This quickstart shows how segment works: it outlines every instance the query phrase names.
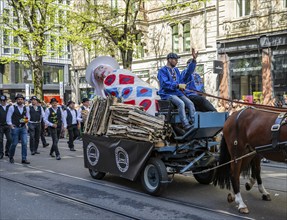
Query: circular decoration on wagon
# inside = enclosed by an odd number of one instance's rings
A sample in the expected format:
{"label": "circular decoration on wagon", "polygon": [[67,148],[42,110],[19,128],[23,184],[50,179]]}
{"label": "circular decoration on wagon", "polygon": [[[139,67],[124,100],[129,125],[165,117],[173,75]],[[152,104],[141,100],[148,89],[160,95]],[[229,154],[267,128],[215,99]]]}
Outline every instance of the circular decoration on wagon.
{"label": "circular decoration on wagon", "polygon": [[87,158],[90,165],[94,166],[98,163],[100,155],[98,148],[96,147],[94,143],[90,142],[87,147],[86,154],[87,152]]}
{"label": "circular decoration on wagon", "polygon": [[116,79],[116,75],[115,74],[111,74],[109,75],[104,79],[104,83],[106,86],[110,86],[114,83]]}
{"label": "circular decoration on wagon", "polygon": [[146,112],[150,107],[152,103],[152,101],[148,99],[146,99],[139,103],[140,106],[144,106],[143,107]]}
{"label": "circular decoration on wagon", "polygon": [[127,152],[121,147],[117,147],[115,150],[115,154],[116,164],[120,172],[125,173],[129,168],[129,157]]}

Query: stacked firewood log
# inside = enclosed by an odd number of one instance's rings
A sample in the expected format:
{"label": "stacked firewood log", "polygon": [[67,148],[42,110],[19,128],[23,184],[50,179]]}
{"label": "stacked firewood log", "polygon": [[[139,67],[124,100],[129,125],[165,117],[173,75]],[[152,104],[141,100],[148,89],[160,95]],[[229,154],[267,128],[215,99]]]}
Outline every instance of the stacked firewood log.
{"label": "stacked firewood log", "polygon": [[85,133],[93,135],[103,135],[122,138],[127,138],[135,140],[146,141],[152,142],[158,145],[162,143],[168,133],[163,119],[159,117],[150,115],[144,111],[142,107],[140,106],[119,103],[118,100],[111,97],[106,98],[96,97],[93,102],[90,112],[87,118],[85,129]]}

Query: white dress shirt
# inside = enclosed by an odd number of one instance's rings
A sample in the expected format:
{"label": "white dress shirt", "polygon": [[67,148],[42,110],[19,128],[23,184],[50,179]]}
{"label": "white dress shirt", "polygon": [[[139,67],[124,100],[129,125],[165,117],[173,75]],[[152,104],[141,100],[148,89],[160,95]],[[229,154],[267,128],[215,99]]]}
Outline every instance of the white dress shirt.
{"label": "white dress shirt", "polygon": [[2,107],[5,112],[6,110],[6,108],[9,104],[4,105],[4,107],[1,103],[0,106],[1,107]]}
{"label": "white dress shirt", "polygon": [[[81,106],[78,110],[78,114],[77,119],[80,123],[81,122],[83,121],[82,116],[82,108]],[[89,113],[90,109],[89,107],[88,107],[83,106],[85,110],[87,110]]]}
{"label": "white dress shirt", "polygon": [[[67,109],[71,112],[72,118],[72,125],[74,125],[78,123],[77,121],[77,117],[76,110],[74,109],[72,109],[68,107]],[[67,128],[67,116],[68,114],[66,109],[63,113],[63,120],[64,128]]]}
{"label": "white dress shirt", "polygon": [[[8,125],[12,125],[12,116],[14,112],[14,106],[16,106],[18,109],[21,115],[22,114],[24,110],[24,106],[26,105],[21,105],[15,104],[15,105],[11,105],[8,110],[7,114],[6,119]],[[30,119],[30,115],[28,109],[29,107],[26,106],[26,116],[28,119],[29,121]]]}

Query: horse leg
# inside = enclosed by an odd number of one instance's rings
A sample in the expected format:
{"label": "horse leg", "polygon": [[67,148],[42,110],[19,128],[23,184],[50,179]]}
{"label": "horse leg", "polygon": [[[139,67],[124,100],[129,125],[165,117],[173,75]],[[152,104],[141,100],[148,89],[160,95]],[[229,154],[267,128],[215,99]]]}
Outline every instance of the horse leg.
{"label": "horse leg", "polygon": [[253,161],[251,163],[251,178],[249,179],[249,183],[248,181],[245,185],[246,190],[249,191],[251,190],[254,185],[256,181],[256,167]]}
{"label": "horse leg", "polygon": [[238,205],[238,209],[240,213],[244,214],[248,214],[249,212],[249,211],[241,196],[240,189],[240,174],[242,161],[237,161],[237,163],[232,163],[231,166],[231,181],[233,189],[235,196],[235,201]]}
{"label": "horse leg", "polygon": [[266,190],[262,183],[261,174],[261,159],[260,157],[256,157],[255,164],[255,173],[258,186],[259,191],[262,195],[262,199],[266,201],[271,201],[271,197],[269,193]]}
{"label": "horse leg", "polygon": [[248,180],[250,181],[245,184],[245,186],[246,190],[249,191],[251,190],[254,185],[256,181],[254,177],[252,177]]}

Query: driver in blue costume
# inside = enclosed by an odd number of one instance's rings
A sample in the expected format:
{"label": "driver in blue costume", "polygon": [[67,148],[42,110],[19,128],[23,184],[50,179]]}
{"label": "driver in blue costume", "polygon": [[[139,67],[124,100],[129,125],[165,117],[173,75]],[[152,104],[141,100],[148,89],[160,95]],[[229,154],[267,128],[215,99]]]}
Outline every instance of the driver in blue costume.
{"label": "driver in blue costume", "polygon": [[[176,66],[180,57],[174,53],[169,53],[167,56],[167,65],[158,70],[158,78],[160,85],[160,89],[158,93],[163,100],[170,100],[173,104],[177,106],[179,112],[179,116],[182,123],[184,130],[188,130],[192,128],[192,124],[194,121],[194,116],[195,110],[194,105],[185,95],[183,91],[186,87],[186,85],[182,83],[181,75],[179,70]],[[186,115],[185,106],[189,110],[188,115]]]}
{"label": "driver in blue costume", "polygon": [[206,112],[211,111],[217,112],[215,111],[217,111],[211,103],[203,96],[197,93],[196,91],[203,92],[204,92],[204,86],[201,78],[199,74],[195,72],[197,53],[196,54],[194,48],[192,48],[192,52],[193,58],[188,60],[187,63],[187,68],[182,71],[181,75],[182,79],[182,83],[186,83],[187,87],[185,91],[186,96],[194,103],[196,111]]}

